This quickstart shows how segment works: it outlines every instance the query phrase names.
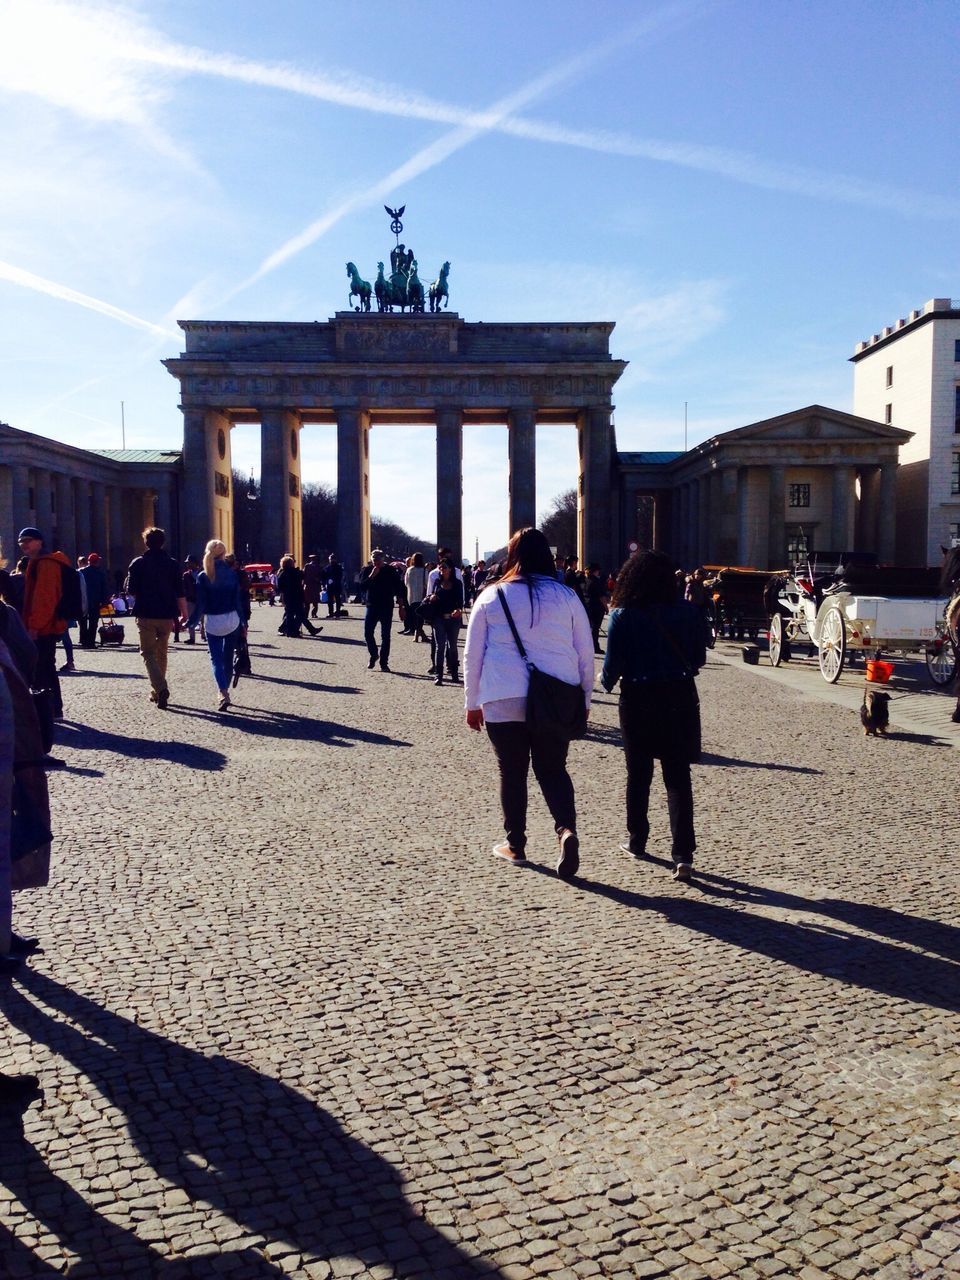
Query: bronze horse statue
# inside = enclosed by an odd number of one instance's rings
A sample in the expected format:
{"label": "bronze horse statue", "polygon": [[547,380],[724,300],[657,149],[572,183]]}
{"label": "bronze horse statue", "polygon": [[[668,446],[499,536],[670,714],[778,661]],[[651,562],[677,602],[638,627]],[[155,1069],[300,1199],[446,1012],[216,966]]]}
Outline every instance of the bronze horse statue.
{"label": "bronze horse statue", "polygon": [[354,310],[359,311],[370,312],[371,284],[361,279],[357,268],[353,262],[346,262],[346,269],[351,282],[351,288],[348,297],[348,305],[350,305],[354,296],[359,297],[360,303]]}
{"label": "bronze horse statue", "polygon": [[450,266],[449,261],[445,261],[442,267],[438,278],[430,285],[429,292],[430,312],[437,312],[441,310],[442,299],[446,299],[449,306],[449,296],[447,282]]}

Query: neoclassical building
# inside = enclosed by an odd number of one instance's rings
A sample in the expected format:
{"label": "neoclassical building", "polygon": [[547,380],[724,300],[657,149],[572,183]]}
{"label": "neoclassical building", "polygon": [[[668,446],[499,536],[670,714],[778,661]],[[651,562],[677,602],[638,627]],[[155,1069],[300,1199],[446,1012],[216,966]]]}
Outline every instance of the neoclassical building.
{"label": "neoclassical building", "polygon": [[618,453],[620,555],[626,555],[633,543],[664,548],[682,565],[722,564],[772,568],[788,566],[804,550],[875,550],[883,561],[894,563],[896,550],[896,498],[899,449],[910,440],[910,432],[817,404],[716,435],[684,453]]}
{"label": "neoclassical building", "polygon": [[179,544],[182,479],[182,455],[180,450],[85,450],[12,428],[0,421],[0,547],[7,562],[17,559],[17,533],[22,526],[35,525],[44,533],[49,547],[65,550],[71,557],[97,550],[111,572],[120,573],[142,549],[141,530],[152,523],[168,529],[174,546]]}

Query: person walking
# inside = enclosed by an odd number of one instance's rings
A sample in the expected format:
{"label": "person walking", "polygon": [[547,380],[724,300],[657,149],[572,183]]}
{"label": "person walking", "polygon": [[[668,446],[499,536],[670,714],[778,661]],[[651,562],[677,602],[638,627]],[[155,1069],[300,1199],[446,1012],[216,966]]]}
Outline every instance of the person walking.
{"label": "person walking", "polygon": [[445,558],[439,566],[440,576],[430,598],[434,609],[432,624],[434,635],[435,663],[436,675],[433,683],[440,687],[443,683],[444,658],[446,657],[451,679],[454,683],[459,683],[459,667],[458,638],[461,626],[464,603],[464,590],[462,581],[456,577],[454,564],[451,558]]}
{"label": "person walking", "polygon": [[417,610],[417,606],[425,599],[427,574],[422,553],[417,552],[412,555],[404,576],[404,583],[407,597],[406,624],[407,633],[412,633],[416,642],[425,641],[424,622]]}
{"label": "person walking", "polygon": [[231,703],[229,692],[233,671],[233,663],[238,637],[246,631],[245,622],[247,603],[239,574],[236,569],[225,562],[226,548],[222,541],[214,539],[207,543],[203,558],[203,568],[197,580],[197,611],[204,619],[211,664],[219,695],[218,711],[226,711]]}
{"label": "person walking", "polygon": [[[364,635],[369,655],[368,669],[372,669],[379,662],[382,671],[390,672],[389,661],[394,603],[399,605],[401,621],[405,615],[406,605],[406,594],[403,580],[397,570],[386,561],[385,553],[378,548],[371,553],[371,562],[361,573],[360,588],[365,593],[366,603]],[[376,639],[376,628],[379,624],[380,630],[380,644],[378,649]]]}
{"label": "person walking", "polygon": [[340,617],[343,609],[344,589],[344,570],[335,553],[330,553],[327,564],[322,571],[322,582],[327,594],[328,617]]}
{"label": "person walking", "polygon": [[33,526],[20,531],[18,542],[21,551],[27,557],[22,618],[29,636],[38,648],[33,686],[38,690],[48,690],[54,718],[63,719],[63,702],[56,662],[56,644],[67,629],[67,621],[61,615],[63,584],[62,566],[73,568],[63,552],[45,552],[42,532]]}
{"label": "person walking", "polygon": [[[196,631],[199,623],[202,642],[206,639],[202,621],[198,616],[197,607],[197,593],[196,584],[200,569],[200,561],[195,555],[191,555],[185,560],[181,574],[182,588],[182,593],[188,607],[188,615],[186,627],[188,637],[185,643],[190,646],[196,644]],[[180,625],[178,620],[175,630],[174,637],[175,641],[179,641]]]}
{"label": "person walking", "polygon": [[595,654],[602,654],[599,638],[600,627],[607,613],[608,597],[606,582],[601,573],[599,564],[594,563],[589,566],[585,587],[585,606],[593,640]]}
{"label": "person walking", "polygon": [[601,682],[608,693],[620,681],[619,714],[626,761],[626,820],[628,834],[620,849],[638,859],[646,856],[649,831],[648,808],[654,761],[659,760],[667,796],[675,880],[686,882],[691,879],[696,845],[690,764],[699,761],[701,748],[700,712],[695,677],[706,660],[705,637],[701,613],[694,604],[677,598],[674,565],[662,552],[640,551],[629,558],[620,571],[613,596]]}
{"label": "person walking", "polygon": [[145,553],[131,562],[128,571],[126,589],[134,598],[133,611],[138,629],[140,653],[151,685],[150,699],[163,711],[168,707],[170,693],[167,681],[167,666],[169,642],[176,618],[186,621],[187,608],[178,563],[164,550],[165,530],[151,526],[143,532]]}
{"label": "person walking", "polygon": [[322,586],[322,579],[324,571],[316,554],[312,552],[307,558],[303,570],[305,616],[317,618]]}
{"label": "person walking", "polygon": [[486,729],[498,763],[505,841],[493,846],[493,856],[514,864],[526,862],[527,777],[531,765],[556,829],[559,851],[556,872],[561,879],[570,879],[580,867],[574,788],[566,766],[569,741],[561,737],[532,732],[526,724],[526,702],[530,676],[527,662],[521,656],[507,616],[512,617],[530,663],[546,674],[581,687],[588,713],[594,679],[594,659],[588,618],[576,593],[557,580],[553,558],[546,537],[536,528],[524,528],[510,538],[502,577],[482,591],[474,603],[468,626],[464,658],[466,723],[471,730]]}
{"label": "person walking", "polygon": [[277,588],[282,598],[284,606],[284,614],[278,632],[292,638],[301,638],[301,626],[306,627],[312,636],[318,634],[323,627],[314,627],[307,615],[304,593],[304,573],[296,566],[293,556],[286,555],[281,558],[279,572],[277,576]]}
{"label": "person walking", "polygon": [[85,592],[85,604],[83,613],[79,621],[79,646],[83,649],[92,649],[96,648],[97,632],[100,621],[100,609],[111,599],[106,574],[103,568],[100,555],[96,552],[87,554],[85,566],[79,569]]}

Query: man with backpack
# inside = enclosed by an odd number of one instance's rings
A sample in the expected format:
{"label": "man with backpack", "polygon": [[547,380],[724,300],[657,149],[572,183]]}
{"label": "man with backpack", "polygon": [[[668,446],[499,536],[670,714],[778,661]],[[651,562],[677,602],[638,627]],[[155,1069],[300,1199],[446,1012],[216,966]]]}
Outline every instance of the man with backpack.
{"label": "man with backpack", "polygon": [[21,552],[27,559],[24,594],[23,622],[37,649],[37,659],[33,683],[36,689],[49,691],[54,719],[63,718],[62,696],[56,665],[56,644],[67,628],[69,617],[80,617],[82,605],[78,574],[62,551],[48,552],[44,549],[43,533],[35,527],[26,527],[19,533],[18,542]]}
{"label": "man with backpack", "polygon": [[167,708],[170,694],[166,677],[169,640],[177,620],[187,626],[187,610],[179,564],[164,550],[165,530],[151,526],[143,531],[145,553],[130,563],[127,580],[128,591],[134,596],[134,609],[139,635],[140,651],[151,686],[150,699],[161,711]]}

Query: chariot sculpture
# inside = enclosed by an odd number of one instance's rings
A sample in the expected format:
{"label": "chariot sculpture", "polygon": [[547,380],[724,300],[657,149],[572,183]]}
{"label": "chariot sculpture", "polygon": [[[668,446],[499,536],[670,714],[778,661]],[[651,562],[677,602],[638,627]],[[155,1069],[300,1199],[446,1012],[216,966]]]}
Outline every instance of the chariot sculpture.
{"label": "chariot sculpture", "polygon": [[397,241],[390,253],[390,274],[386,275],[384,261],[378,262],[378,275],[373,286],[361,278],[354,262],[346,263],[347,274],[351,278],[348,305],[358,312],[370,312],[371,298],[375,296],[379,313],[393,312],[396,307],[402,312],[424,313],[428,298],[431,313],[442,311],[445,302],[449,305],[448,277],[450,269],[449,261],[444,262],[437,277],[426,290],[419,276],[418,263],[413,251],[399,241],[403,226],[401,219],[406,206],[395,209],[384,206],[391,219],[391,228]]}

